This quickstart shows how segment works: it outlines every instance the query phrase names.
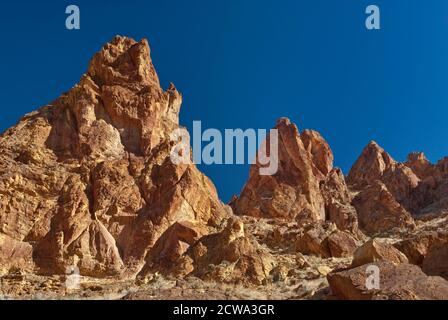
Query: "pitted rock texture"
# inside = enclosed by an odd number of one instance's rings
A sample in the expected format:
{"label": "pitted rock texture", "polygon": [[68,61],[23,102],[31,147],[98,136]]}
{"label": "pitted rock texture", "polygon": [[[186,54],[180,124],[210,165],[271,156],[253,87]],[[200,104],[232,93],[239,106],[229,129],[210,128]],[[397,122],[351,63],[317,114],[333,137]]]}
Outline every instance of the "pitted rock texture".
{"label": "pitted rock texture", "polygon": [[163,92],[150,57],[150,49],[146,40],[137,42],[129,38],[117,36],[94,56],[86,72],[76,86],[49,105],[27,115],[15,126],[5,132],[0,139],[0,235],[3,243],[1,256],[8,255],[12,257],[3,267],[14,264],[20,267],[33,265],[35,272],[51,274],[64,273],[67,266],[77,265],[83,275],[101,277],[108,276],[132,275],[140,270],[154,246],[162,237],[166,239],[178,223],[194,223],[205,233],[213,231],[226,219],[230,212],[221,202],[212,183],[193,164],[175,165],[170,161],[171,142],[168,135],[179,126],[178,118],[182,97],[173,85]]}

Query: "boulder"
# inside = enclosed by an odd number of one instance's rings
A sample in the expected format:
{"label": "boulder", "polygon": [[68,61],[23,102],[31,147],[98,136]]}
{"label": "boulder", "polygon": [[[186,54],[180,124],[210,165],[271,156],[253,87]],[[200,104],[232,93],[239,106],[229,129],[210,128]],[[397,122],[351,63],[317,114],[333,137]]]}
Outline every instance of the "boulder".
{"label": "boulder", "polygon": [[[448,282],[440,277],[436,277],[428,276],[417,266],[405,263],[397,265],[388,261],[379,261],[372,264],[359,266],[355,268],[346,270],[338,270],[330,273],[327,277],[330,287],[333,299],[350,300],[448,300]],[[379,272],[379,289],[370,286],[370,277],[374,275],[366,268],[374,266],[378,268]]]}
{"label": "boulder", "polygon": [[356,239],[348,233],[343,231],[336,231],[328,236],[327,241],[331,256],[336,258],[353,256],[354,251],[359,247]]}
{"label": "boulder", "polygon": [[[175,269],[184,268],[185,274],[193,275],[205,280],[237,284],[254,284],[259,285],[265,282],[271,271],[276,266],[274,260],[267,250],[263,249],[252,236],[245,234],[243,222],[236,217],[231,217],[227,222],[225,228],[220,232],[204,236],[191,246],[188,249],[184,256],[179,259]],[[186,264],[189,268],[185,268]]]}
{"label": "boulder", "polygon": [[409,261],[404,254],[397,249],[391,245],[384,243],[378,241],[373,239],[365,243],[356,250],[353,255],[353,260],[351,266],[352,268],[371,263],[384,260],[396,264],[406,263]]}
{"label": "boulder", "polygon": [[351,255],[358,245],[357,241],[349,232],[338,230],[334,224],[328,222],[307,226],[298,236],[295,243],[295,251],[307,255],[312,255],[324,258],[335,257],[346,257]]}
{"label": "boulder", "polygon": [[394,246],[406,255],[410,263],[422,266],[423,261],[428,253],[429,249],[434,246],[448,245],[448,232],[444,231],[432,231],[428,231],[418,232],[417,234],[413,234],[402,240],[394,244]]}
{"label": "boulder", "polygon": [[432,246],[429,251],[426,255],[423,261],[422,265],[422,269],[427,275],[434,276],[440,276],[448,280],[448,244],[447,243],[439,245]]}

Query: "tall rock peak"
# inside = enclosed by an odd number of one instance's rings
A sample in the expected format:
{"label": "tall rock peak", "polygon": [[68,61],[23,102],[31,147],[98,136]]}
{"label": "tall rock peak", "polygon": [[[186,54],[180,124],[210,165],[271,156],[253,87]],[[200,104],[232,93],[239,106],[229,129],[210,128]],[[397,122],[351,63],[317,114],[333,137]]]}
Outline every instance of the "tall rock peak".
{"label": "tall rock peak", "polygon": [[79,84],[53,103],[50,120],[54,129],[47,143],[59,158],[95,158],[122,157],[124,153],[131,153],[137,156],[147,156],[161,141],[165,140],[171,131],[178,127],[180,106],[183,98],[172,84],[165,93],[161,88],[158,77],[151,60],[148,42],[144,39],[138,42],[126,37],[117,36],[111,42],[106,44],[91,60],[87,73],[82,76]]}
{"label": "tall rock peak", "polygon": [[179,127],[178,118],[182,97],[173,84],[163,91],[151,60],[148,42],[144,40],[137,42],[130,38],[117,36],[94,55],[87,72],[71,90],[50,104],[26,116],[15,126],[5,132],[0,139],[0,234],[7,247],[23,248],[23,256],[19,256],[15,262],[18,266],[30,268],[39,273],[65,273],[65,268],[76,261],[82,275],[100,277],[109,276],[134,275],[149,262],[153,250],[160,250],[160,239],[168,239],[164,251],[177,253],[182,232],[195,229],[201,236],[214,231],[229,215],[230,211],[219,199],[212,183],[193,165],[176,165],[171,162],[170,155],[172,143],[169,138],[171,131]]}
{"label": "tall rock peak", "polygon": [[244,215],[292,220],[304,223],[323,221],[328,217],[333,221],[338,223],[343,229],[357,230],[356,214],[350,204],[351,199],[347,189],[343,175],[338,169],[333,169],[333,154],[327,142],[317,131],[305,130],[300,134],[296,126],[287,118],[280,118],[277,122],[275,128],[279,132],[278,151],[279,166],[277,173],[271,176],[263,176],[259,174],[258,164],[254,164],[250,171],[249,178],[239,197],[232,200],[231,204],[237,214]]}
{"label": "tall rock peak", "polygon": [[129,81],[134,84],[139,83],[143,85],[150,85],[154,87],[160,87],[159,80],[150,56],[150,48],[147,40],[143,39],[138,42],[130,38],[121,36],[116,36],[108,43],[94,56],[89,65],[88,74],[102,85],[110,85],[119,84],[124,85]]}
{"label": "tall rock peak", "polygon": [[352,167],[347,178],[349,185],[362,186],[368,185],[379,179],[388,168],[395,163],[395,160],[382,148],[374,141],[371,141],[364,149],[361,154]]}

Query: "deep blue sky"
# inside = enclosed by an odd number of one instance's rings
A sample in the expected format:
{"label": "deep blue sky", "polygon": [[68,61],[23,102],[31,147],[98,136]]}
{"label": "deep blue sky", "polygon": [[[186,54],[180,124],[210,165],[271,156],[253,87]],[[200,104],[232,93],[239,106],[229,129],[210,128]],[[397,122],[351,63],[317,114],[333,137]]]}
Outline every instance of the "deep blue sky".
{"label": "deep blue sky", "polygon": [[[0,8],[1,62],[0,95],[0,131],[16,123],[20,116],[51,101],[72,87],[86,70],[89,58],[116,34],[149,39],[153,60],[164,88],[172,81],[185,97],[180,122],[191,129],[192,120],[202,120],[204,127],[223,128],[271,128],[279,117],[288,116],[302,129],[308,128],[320,131],[329,142],[335,154],[335,164],[347,172],[365,145],[373,138],[396,159],[403,160],[410,151],[423,150],[432,162],[448,154],[447,124],[448,118],[448,1],[396,0],[288,0],[247,0],[93,1],[38,1],[2,2]],[[201,166],[202,170],[214,181],[223,200],[227,201],[233,193],[238,193],[247,178],[248,166]],[[76,3],[81,8],[81,31],[65,30],[65,6]],[[381,8],[381,31],[365,30],[365,7],[374,3]]]}

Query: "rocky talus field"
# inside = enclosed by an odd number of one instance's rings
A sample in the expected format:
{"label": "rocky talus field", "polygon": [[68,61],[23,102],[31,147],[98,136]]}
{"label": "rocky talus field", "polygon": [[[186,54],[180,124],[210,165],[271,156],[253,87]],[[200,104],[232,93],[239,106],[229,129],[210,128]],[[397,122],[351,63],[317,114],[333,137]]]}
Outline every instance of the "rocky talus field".
{"label": "rocky talus field", "polygon": [[[259,163],[252,165],[244,189],[227,204],[221,201],[212,182],[192,164],[174,164],[169,157],[173,144],[168,135],[178,127],[182,97],[173,84],[163,91],[151,60],[148,42],[117,36],[94,55],[78,84],[51,103],[27,115],[0,136],[0,299],[390,299],[448,299],[448,157],[431,164],[422,153],[411,153],[405,163],[397,162],[375,142],[368,143],[346,177],[333,163],[332,149],[317,131],[301,130],[289,119],[281,118],[274,125],[279,135],[277,174],[270,176],[259,175]],[[380,272],[380,288],[367,288],[367,266],[376,265]],[[80,287],[76,289],[67,285],[73,266],[79,270]]]}

